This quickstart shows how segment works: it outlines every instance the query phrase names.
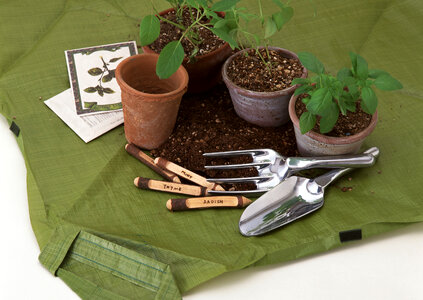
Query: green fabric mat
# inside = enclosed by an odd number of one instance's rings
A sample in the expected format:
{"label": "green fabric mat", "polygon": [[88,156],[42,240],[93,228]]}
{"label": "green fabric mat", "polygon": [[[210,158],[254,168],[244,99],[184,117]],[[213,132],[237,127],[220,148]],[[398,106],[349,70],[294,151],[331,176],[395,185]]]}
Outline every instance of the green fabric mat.
{"label": "green fabric mat", "polygon": [[[295,17],[274,40],[273,44],[295,51],[310,51],[316,54],[332,72],[349,64],[348,51],[355,51],[368,59],[371,68],[385,69],[404,84],[404,90],[392,92],[378,92],[380,120],[376,129],[366,142],[365,147],[378,146],[382,153],[376,166],[351,173],[353,180],[341,179],[337,186],[353,186],[353,191],[345,193],[333,186],[327,190],[325,206],[310,216],[263,237],[245,238],[238,232],[238,223],[242,210],[234,209],[171,213],[165,209],[165,201],[173,195],[139,190],[132,185],[136,176],[160,178],[124,151],[125,139],[122,125],[87,145],[75,134],[42,102],[69,87],[64,50],[138,39],[138,24],[143,15],[151,13],[149,0],[78,0],[14,1],[0,0],[0,111],[10,122],[14,121],[21,129],[18,141],[26,162],[30,213],[32,225],[41,250],[40,261],[52,273],[64,280],[77,294],[86,299],[153,298],[176,299],[186,291],[222,273],[247,267],[287,261],[340,246],[339,232],[361,228],[364,238],[423,220],[422,180],[423,156],[419,154],[422,147],[423,77],[423,2],[419,0],[357,0],[341,1],[329,0],[315,1],[317,17],[310,1],[293,1]],[[270,0],[264,3],[267,12],[271,9]],[[247,0],[244,5],[251,7],[256,2]],[[158,9],[166,8],[163,0]]]}

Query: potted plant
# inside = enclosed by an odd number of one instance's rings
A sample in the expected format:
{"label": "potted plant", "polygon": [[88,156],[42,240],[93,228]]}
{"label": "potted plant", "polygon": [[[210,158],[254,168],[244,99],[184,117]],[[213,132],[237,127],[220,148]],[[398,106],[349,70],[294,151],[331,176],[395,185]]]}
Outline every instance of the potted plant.
{"label": "potted plant", "polygon": [[188,74],[184,67],[180,66],[169,78],[161,79],[155,73],[156,65],[159,57],[157,54],[145,53],[128,57],[119,64],[116,69],[116,79],[121,89],[122,106],[124,117],[124,128],[127,141],[136,145],[141,148],[150,150],[158,147],[167,140],[171,133],[175,124],[182,96],[187,91],[188,81]]}
{"label": "potted plant", "polygon": [[[289,121],[288,102],[297,86],[291,84],[292,79],[300,77],[307,78],[307,71],[301,64],[296,54],[288,50],[269,46],[271,37],[283,28],[283,26],[293,17],[293,8],[278,0],[274,0],[275,10],[271,16],[264,16],[261,1],[257,0],[259,14],[250,14],[243,9],[234,7],[231,11],[226,13],[225,22],[235,24],[231,32],[237,41],[237,45],[240,51],[232,55],[225,63],[222,71],[223,79],[229,90],[236,113],[243,119],[251,123],[264,127],[274,127],[279,126]],[[259,34],[254,33],[258,25],[261,30]]]}
{"label": "potted plant", "polygon": [[289,104],[289,113],[293,123],[299,152],[303,155],[326,155],[355,153],[359,151],[361,145],[366,137],[372,132],[376,125],[378,99],[372,87],[387,91],[402,89],[401,83],[386,72],[381,70],[369,69],[366,60],[361,56],[353,52],[349,52],[352,67],[340,69],[336,77],[326,73],[323,64],[311,53],[303,52],[298,54],[301,63],[308,69],[317,75],[306,79],[302,78],[293,80],[293,84],[301,85],[295,92]]}
{"label": "potted plant", "polygon": [[157,75],[161,78],[167,78],[173,74],[182,63],[186,68],[190,77],[189,92],[203,92],[216,85],[220,78],[220,72],[223,63],[232,52],[231,46],[235,47],[234,41],[228,33],[227,26],[214,27],[215,23],[221,26],[224,19],[224,12],[229,10],[240,0],[222,0],[213,4],[208,0],[166,0],[172,7],[159,13],[155,8],[156,15],[149,15],[143,18],[140,25],[140,39],[143,51],[147,53],[160,53],[156,71]]}

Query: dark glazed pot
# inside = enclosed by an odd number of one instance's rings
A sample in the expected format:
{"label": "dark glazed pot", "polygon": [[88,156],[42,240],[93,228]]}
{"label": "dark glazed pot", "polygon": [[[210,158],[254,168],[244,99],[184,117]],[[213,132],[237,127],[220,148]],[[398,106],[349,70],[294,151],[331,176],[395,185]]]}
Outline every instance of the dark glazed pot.
{"label": "dark glazed pot", "polygon": [[364,141],[372,132],[376,126],[378,117],[377,110],[373,115],[370,123],[368,127],[359,133],[350,136],[342,137],[334,137],[323,135],[314,131],[310,131],[304,134],[301,134],[298,117],[295,110],[295,103],[299,96],[293,96],[290,101],[289,106],[289,114],[294,126],[294,130],[298,149],[302,156],[315,156],[332,155],[355,154],[359,152]]}
{"label": "dark glazed pot", "polygon": [[120,63],[116,69],[116,78],[121,90],[122,103],[124,118],[124,128],[127,141],[136,145],[141,148],[150,150],[158,147],[167,140],[173,130],[176,120],[182,96],[186,92],[188,83],[188,74],[182,65],[169,79],[159,79],[155,72],[156,65],[158,58],[158,54],[139,54],[127,58]]}
{"label": "dark glazed pot", "polygon": [[[289,101],[292,95],[298,86],[296,85],[279,91],[269,92],[258,92],[245,89],[234,84],[227,75],[227,70],[233,59],[239,55],[243,55],[244,52],[251,49],[245,49],[234,54],[226,61],[223,67],[222,73],[224,81],[229,90],[235,110],[238,116],[250,123],[264,127],[275,127],[283,125],[289,121],[288,106]],[[287,58],[299,58],[296,54],[288,50],[275,47],[269,47],[269,49],[280,53]],[[306,68],[303,68],[303,73],[302,78],[306,78],[308,73]]]}
{"label": "dark glazed pot", "polygon": [[[189,75],[190,80],[188,88],[188,93],[198,93],[207,91],[216,85],[221,79],[221,68],[226,59],[232,54],[232,50],[227,42],[224,45],[212,52],[202,55],[196,56],[196,61],[193,63],[189,63],[188,58],[185,57],[183,61],[183,65],[186,69]],[[144,53],[157,53],[148,46],[143,46],[142,49]],[[175,9],[171,8],[159,13],[162,16]],[[225,17],[223,12],[216,13],[221,17]]]}

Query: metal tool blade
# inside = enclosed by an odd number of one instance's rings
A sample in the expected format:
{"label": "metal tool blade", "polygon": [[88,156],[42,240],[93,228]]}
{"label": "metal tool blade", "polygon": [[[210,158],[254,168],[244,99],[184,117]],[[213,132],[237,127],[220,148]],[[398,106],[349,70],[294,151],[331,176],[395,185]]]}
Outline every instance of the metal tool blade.
{"label": "metal tool blade", "polygon": [[240,233],[246,236],[255,236],[260,235],[291,222],[320,208],[323,204],[323,191],[318,193],[311,193],[307,191],[307,185],[310,181],[309,179],[295,176],[291,176],[271,190],[259,198],[249,206],[245,210],[241,217],[239,224]]}

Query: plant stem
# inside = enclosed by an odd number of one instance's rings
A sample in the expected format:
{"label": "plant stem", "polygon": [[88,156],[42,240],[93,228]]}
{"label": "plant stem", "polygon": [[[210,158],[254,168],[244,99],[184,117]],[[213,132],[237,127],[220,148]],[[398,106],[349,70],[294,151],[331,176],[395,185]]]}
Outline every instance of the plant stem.
{"label": "plant stem", "polygon": [[[181,42],[183,38],[187,37],[186,36],[195,25],[197,25],[201,19],[205,16],[205,13],[203,13],[200,17],[200,18],[197,17],[197,18],[185,31],[179,40]],[[197,16],[199,15],[199,10],[197,10]]]}
{"label": "plant stem", "polygon": [[169,20],[163,17],[158,14],[156,16],[161,20],[170,24],[182,30],[186,30],[186,28],[179,24]]}

